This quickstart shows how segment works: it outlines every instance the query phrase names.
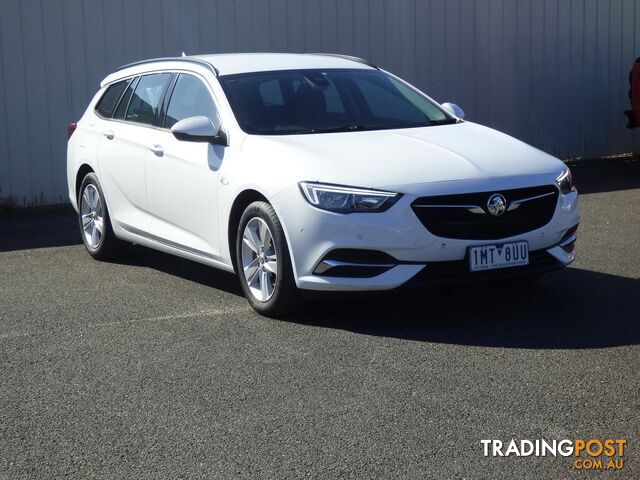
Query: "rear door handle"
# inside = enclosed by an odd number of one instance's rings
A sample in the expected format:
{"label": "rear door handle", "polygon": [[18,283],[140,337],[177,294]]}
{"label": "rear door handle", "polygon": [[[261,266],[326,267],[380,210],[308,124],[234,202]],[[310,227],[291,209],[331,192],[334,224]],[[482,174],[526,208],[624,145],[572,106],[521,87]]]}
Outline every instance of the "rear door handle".
{"label": "rear door handle", "polygon": [[114,137],[114,132],[111,130],[106,130],[108,131],[104,131],[103,134],[107,139],[112,140]]}
{"label": "rear door handle", "polygon": [[149,149],[157,156],[163,156],[164,151],[162,146],[158,144],[156,144],[149,146]]}

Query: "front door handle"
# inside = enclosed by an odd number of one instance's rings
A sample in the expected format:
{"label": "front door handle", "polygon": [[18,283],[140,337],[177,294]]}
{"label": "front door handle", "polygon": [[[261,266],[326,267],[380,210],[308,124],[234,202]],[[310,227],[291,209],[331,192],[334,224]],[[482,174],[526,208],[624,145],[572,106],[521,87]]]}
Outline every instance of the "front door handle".
{"label": "front door handle", "polygon": [[108,131],[104,131],[103,134],[107,139],[112,140],[114,137],[114,132],[111,130],[106,130]]}
{"label": "front door handle", "polygon": [[156,144],[149,146],[149,149],[157,156],[163,156],[164,151],[162,146],[158,144]]}

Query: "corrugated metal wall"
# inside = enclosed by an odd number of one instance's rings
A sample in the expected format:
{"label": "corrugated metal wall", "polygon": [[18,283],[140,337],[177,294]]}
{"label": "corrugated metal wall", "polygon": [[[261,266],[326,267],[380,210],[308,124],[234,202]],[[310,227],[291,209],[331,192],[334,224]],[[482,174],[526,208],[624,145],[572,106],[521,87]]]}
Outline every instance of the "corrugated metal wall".
{"label": "corrugated metal wall", "polygon": [[640,133],[627,130],[622,112],[627,108],[627,76],[633,60],[640,55],[640,0],[187,0],[0,0],[0,199],[10,197],[20,205],[66,202],[65,167],[66,124],[79,117],[103,77],[115,67],[138,59],[167,55],[246,51],[337,52],[365,57],[409,80],[440,101],[454,101],[465,109],[468,119],[500,129],[558,156],[593,156],[638,150]]}

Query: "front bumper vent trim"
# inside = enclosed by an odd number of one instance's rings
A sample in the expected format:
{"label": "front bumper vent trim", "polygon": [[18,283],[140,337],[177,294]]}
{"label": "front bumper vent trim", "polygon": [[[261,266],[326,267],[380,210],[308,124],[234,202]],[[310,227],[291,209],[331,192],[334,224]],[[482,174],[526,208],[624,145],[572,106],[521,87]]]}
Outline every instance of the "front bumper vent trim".
{"label": "front bumper vent trim", "polygon": [[368,278],[376,276],[386,272],[400,263],[392,256],[380,251],[359,249],[337,249],[327,253],[323,259],[318,263],[313,271],[314,275],[334,277]]}

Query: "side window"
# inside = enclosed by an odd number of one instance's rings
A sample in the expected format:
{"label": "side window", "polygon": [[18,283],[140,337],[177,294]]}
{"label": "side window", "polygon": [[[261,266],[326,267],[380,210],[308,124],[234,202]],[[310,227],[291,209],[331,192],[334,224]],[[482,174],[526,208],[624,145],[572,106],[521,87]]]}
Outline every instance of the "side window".
{"label": "side window", "polygon": [[136,77],[128,86],[126,90],[119,103],[113,118],[116,119],[124,120],[125,114],[131,98],[139,77]]}
{"label": "side window", "polygon": [[218,117],[214,102],[208,89],[202,81],[194,76],[186,74],[180,74],[176,83],[168,106],[164,124],[165,128],[170,128],[177,122],[186,118],[197,116],[204,116],[216,122]]}
{"label": "side window", "polygon": [[168,82],[171,77],[170,73],[161,73],[142,76],[138,82],[128,107],[125,120],[148,125],[153,125],[157,117],[164,92]]}
{"label": "side window", "polygon": [[108,118],[112,116],[120,98],[123,92],[129,83],[129,79],[120,81],[109,86],[97,104],[95,110],[100,116]]}

